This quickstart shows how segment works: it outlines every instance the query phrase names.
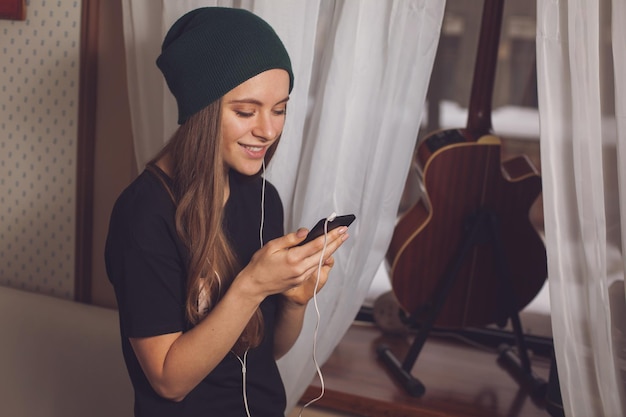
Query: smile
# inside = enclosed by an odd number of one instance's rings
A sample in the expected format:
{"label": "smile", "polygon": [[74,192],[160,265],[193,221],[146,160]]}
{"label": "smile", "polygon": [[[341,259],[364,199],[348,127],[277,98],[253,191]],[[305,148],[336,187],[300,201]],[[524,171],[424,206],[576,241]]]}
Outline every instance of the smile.
{"label": "smile", "polygon": [[265,154],[267,147],[263,146],[253,146],[241,144],[240,145],[250,157],[257,159],[259,158],[263,158]]}

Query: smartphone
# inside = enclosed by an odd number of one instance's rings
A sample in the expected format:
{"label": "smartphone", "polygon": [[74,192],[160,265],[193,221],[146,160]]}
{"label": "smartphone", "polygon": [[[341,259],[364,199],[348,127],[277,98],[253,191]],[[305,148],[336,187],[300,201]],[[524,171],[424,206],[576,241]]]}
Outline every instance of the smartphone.
{"label": "smartphone", "polygon": [[[324,235],[324,225],[326,221],[326,218],[321,218],[317,223],[309,232],[306,238],[300,243],[296,246],[301,246],[311,241],[320,236]],[[356,218],[354,214],[349,214],[347,215],[338,216],[332,221],[328,222],[327,229],[328,232],[338,227],[343,226],[349,226]]]}

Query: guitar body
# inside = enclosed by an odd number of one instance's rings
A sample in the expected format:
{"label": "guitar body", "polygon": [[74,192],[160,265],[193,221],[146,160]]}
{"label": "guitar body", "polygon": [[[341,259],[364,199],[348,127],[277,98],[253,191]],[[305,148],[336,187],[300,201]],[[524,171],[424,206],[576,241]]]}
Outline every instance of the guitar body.
{"label": "guitar body", "polygon": [[[466,128],[437,131],[418,143],[415,161],[420,171],[423,188],[422,198],[401,216],[397,223],[386,256],[391,267],[390,276],[394,298],[409,316],[402,324],[418,325],[419,329],[403,361],[399,360],[386,345],[377,346],[377,353],[412,396],[419,397],[425,393],[424,385],[411,375],[411,370],[433,326],[453,328],[477,327],[492,324],[504,326],[510,318],[517,342],[517,359],[511,356],[507,345],[498,358],[515,373],[518,380],[540,388],[542,383],[533,375],[527,351],[523,341],[523,331],[518,313],[538,294],[547,277],[547,263],[545,245],[529,219],[530,208],[541,192],[541,179],[531,162],[523,155],[501,163],[501,142],[492,134],[491,105],[504,0],[484,0],[480,35],[468,112],[468,122]],[[374,305],[374,319],[389,319],[389,297],[380,297]],[[399,326],[391,319],[382,323],[396,330]]]}
{"label": "guitar body", "polygon": [[[515,299],[515,310],[519,311],[535,297],[545,282],[547,271],[545,245],[529,219],[529,209],[541,192],[541,179],[531,162],[524,155],[502,163],[500,140],[490,134],[474,140],[464,128],[438,132],[424,139],[418,147],[417,157],[426,194],[426,201],[420,200],[398,220],[387,254],[387,260],[391,267],[392,289],[401,307],[419,321],[420,315],[428,311],[443,277],[459,254],[459,250],[472,224],[473,215],[485,210],[497,216],[500,241]],[[473,245],[463,262],[435,324],[444,327],[456,327],[479,326],[506,321],[510,312],[505,304],[501,278],[496,269],[496,254],[493,242],[485,237],[484,242]]]}

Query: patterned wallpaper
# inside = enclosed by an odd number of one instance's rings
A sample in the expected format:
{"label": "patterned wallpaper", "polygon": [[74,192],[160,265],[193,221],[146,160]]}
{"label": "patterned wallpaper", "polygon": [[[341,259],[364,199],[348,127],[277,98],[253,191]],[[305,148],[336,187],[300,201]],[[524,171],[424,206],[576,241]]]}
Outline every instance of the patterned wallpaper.
{"label": "patterned wallpaper", "polygon": [[0,284],[53,295],[72,299],[74,290],[74,269],[77,115],[81,2],[77,0],[30,0],[27,4],[27,21],[0,20]]}

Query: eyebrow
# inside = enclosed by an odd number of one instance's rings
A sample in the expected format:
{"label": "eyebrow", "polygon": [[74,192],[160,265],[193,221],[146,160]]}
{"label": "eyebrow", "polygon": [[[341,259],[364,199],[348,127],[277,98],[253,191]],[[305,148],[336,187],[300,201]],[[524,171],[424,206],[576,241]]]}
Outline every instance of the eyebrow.
{"label": "eyebrow", "polygon": [[[249,104],[258,105],[260,106],[264,104],[260,101],[256,99],[250,98],[245,98],[243,99],[237,99],[228,101],[227,104]],[[289,96],[288,96],[283,99],[274,104],[274,105],[278,105],[284,103],[285,103],[289,100]]]}

